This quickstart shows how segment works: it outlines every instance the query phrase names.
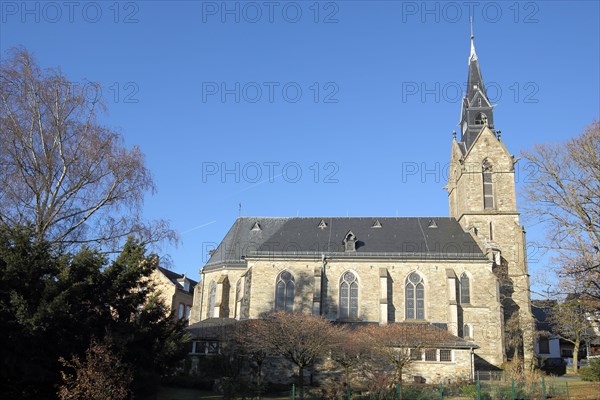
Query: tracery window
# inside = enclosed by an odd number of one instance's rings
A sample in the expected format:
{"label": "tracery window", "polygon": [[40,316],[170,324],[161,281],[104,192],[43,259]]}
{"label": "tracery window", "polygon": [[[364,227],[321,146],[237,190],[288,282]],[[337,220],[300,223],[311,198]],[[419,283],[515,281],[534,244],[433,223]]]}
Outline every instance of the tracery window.
{"label": "tracery window", "polygon": [[424,283],[422,277],[417,272],[413,272],[406,278],[405,291],[405,318],[408,320],[425,320],[424,303]]}
{"label": "tracery window", "polygon": [[492,176],[492,166],[487,158],[483,161],[482,168],[483,192],[484,205],[484,209],[493,209],[494,207],[493,185]]}
{"label": "tracery window", "polygon": [[341,319],[348,318],[358,318],[358,282],[357,277],[352,271],[347,271],[342,276],[340,281],[339,316]]}
{"label": "tracery window", "polygon": [[239,278],[236,284],[236,294],[234,318],[239,319],[240,314],[241,302],[242,301],[241,290],[243,278]]}
{"label": "tracery window", "polygon": [[209,296],[208,313],[208,317],[210,318],[214,318],[215,316],[215,311],[216,293],[217,285],[215,281],[214,280],[210,282],[209,291]]}
{"label": "tracery window", "polygon": [[470,304],[470,280],[467,274],[466,273],[462,273],[460,277],[460,303],[463,304]]}
{"label": "tracery window", "polygon": [[295,285],[295,281],[294,277],[290,272],[286,271],[281,271],[277,277],[276,282],[275,310],[289,311],[293,311],[294,299]]}

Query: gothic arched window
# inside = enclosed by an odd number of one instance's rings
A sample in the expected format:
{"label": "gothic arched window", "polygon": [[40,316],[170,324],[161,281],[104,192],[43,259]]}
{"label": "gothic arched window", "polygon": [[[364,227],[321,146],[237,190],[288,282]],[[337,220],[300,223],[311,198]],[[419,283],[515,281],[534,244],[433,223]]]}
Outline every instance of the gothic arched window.
{"label": "gothic arched window", "polygon": [[477,125],[481,125],[485,124],[485,123],[487,119],[486,115],[484,113],[480,113],[476,116],[475,120],[475,124]]}
{"label": "gothic arched window", "polygon": [[290,272],[286,271],[282,271],[277,277],[276,283],[275,310],[289,311],[293,311],[294,300],[295,284],[294,277]]}
{"label": "gothic arched window", "polygon": [[234,318],[239,319],[242,298],[241,293],[242,295],[242,286],[243,278],[239,278],[236,284],[236,294],[235,305]]}
{"label": "gothic arched window", "polygon": [[208,312],[208,316],[209,318],[213,318],[215,317],[214,312],[215,311],[216,293],[217,285],[215,281],[214,280],[210,282],[209,291],[209,299]]}
{"label": "gothic arched window", "polygon": [[460,277],[460,303],[463,304],[470,304],[470,280],[467,274],[466,273],[462,273]]}
{"label": "gothic arched window", "polygon": [[424,303],[424,283],[422,277],[417,272],[413,272],[406,278],[405,291],[405,319],[410,320],[425,320]]}
{"label": "gothic arched window", "polygon": [[472,338],[472,330],[470,324],[464,324],[463,327],[463,338]]}
{"label": "gothic arched window", "polygon": [[339,319],[352,318],[358,318],[358,282],[357,277],[353,272],[347,271],[342,276],[340,282],[339,309]]}
{"label": "gothic arched window", "polygon": [[482,164],[483,193],[484,209],[493,209],[494,207],[493,185],[492,176],[492,166],[488,159],[485,159]]}

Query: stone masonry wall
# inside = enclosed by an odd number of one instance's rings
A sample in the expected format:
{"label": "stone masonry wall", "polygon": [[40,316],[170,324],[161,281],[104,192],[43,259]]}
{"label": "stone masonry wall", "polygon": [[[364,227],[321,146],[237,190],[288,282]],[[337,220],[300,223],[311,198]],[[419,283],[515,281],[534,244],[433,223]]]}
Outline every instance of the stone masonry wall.
{"label": "stone masonry wall", "polygon": [[191,307],[193,304],[193,294],[187,293],[181,290],[177,290],[177,286],[163,274],[160,271],[156,270],[151,273],[150,280],[156,285],[156,289],[160,297],[165,304],[174,314],[174,318],[178,318],[178,308],[180,303]]}
{"label": "stone masonry wall", "polygon": [[[461,322],[472,326],[472,339],[480,348],[476,350],[477,354],[491,364],[498,366],[504,361],[503,353],[502,314],[497,292],[497,277],[492,273],[491,263],[484,261],[444,262],[426,261],[392,261],[329,259],[326,263],[326,281],[322,295],[322,315],[329,320],[338,320],[339,285],[341,276],[347,271],[355,272],[359,283],[359,321],[370,322],[405,322],[405,284],[407,276],[413,271],[417,271],[423,278],[425,285],[425,320],[430,322],[451,323],[447,269],[453,270],[458,278],[465,271],[470,278],[471,294],[471,304],[461,306]],[[249,318],[259,318],[261,314],[274,310],[275,285],[278,274],[285,269],[292,273],[296,283],[294,310],[309,313],[313,312],[314,282],[314,270],[322,267],[322,260],[255,260],[248,260],[248,267],[252,269],[252,285],[250,301]],[[205,284],[202,316],[206,318],[208,310],[208,283],[227,273],[231,282],[230,304],[234,304],[236,281],[245,271],[237,270],[218,270],[204,273]],[[388,289],[391,285],[391,296],[381,290],[380,271],[383,267],[387,271]],[[232,305],[228,317],[234,318]]]}
{"label": "stone masonry wall", "polygon": [[[456,144],[453,144],[451,170],[457,173],[450,178],[448,185],[450,209],[450,214],[458,219],[459,223],[475,237],[483,248],[496,246],[501,252],[502,259],[506,262],[508,275],[512,286],[507,298],[503,299],[507,314],[513,312],[510,308],[517,308],[524,333],[524,355],[529,364],[533,359],[533,319],[531,312],[525,242],[523,229],[520,225],[516,202],[516,195],[514,166],[515,161],[502,142],[496,138],[491,130],[485,127],[482,133],[472,146],[462,162],[458,161],[462,155]],[[494,209],[485,210],[483,204],[482,162],[487,158],[492,166],[492,176],[494,200]],[[514,303],[515,307],[507,306]]]}

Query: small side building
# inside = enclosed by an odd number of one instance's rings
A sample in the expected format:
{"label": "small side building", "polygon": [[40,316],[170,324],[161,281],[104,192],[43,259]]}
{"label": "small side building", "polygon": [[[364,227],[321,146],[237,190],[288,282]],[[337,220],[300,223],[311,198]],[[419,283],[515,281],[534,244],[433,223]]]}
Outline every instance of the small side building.
{"label": "small side building", "polygon": [[[404,366],[404,375],[416,383],[435,383],[473,380],[475,376],[475,351],[480,347],[471,341],[451,334],[445,324],[432,324],[425,322],[400,322],[401,329],[397,331],[410,338],[418,337],[419,347],[397,347],[398,352],[410,352],[411,361]],[[246,332],[245,326],[250,320],[238,320],[234,318],[222,318],[212,317],[189,325],[186,329],[192,338],[191,352],[189,353],[190,367],[189,372],[196,375],[201,379],[208,379],[216,368],[207,368],[216,357],[230,362],[232,366],[239,369],[240,376],[251,381],[256,378],[258,367],[255,361],[243,356],[237,349],[233,339],[237,333]],[[297,367],[283,357],[267,354],[262,364],[262,378],[264,383],[279,385],[290,385],[296,381]],[[322,383],[335,381],[335,375],[342,373],[340,365],[334,362],[331,358],[326,356],[318,359],[317,363],[306,368],[305,373],[311,380]],[[392,374],[390,367],[375,367],[371,371],[354,376],[354,382],[364,387],[370,378],[378,373]],[[351,330],[363,328],[367,325],[377,323],[351,322],[335,322]]]}
{"label": "small side building", "polygon": [[165,304],[169,307],[173,314],[174,318],[179,319],[184,319],[189,320],[194,298],[194,290],[198,282],[190,279],[184,274],[180,274],[158,266],[152,274],[150,279],[156,284],[156,288]]}

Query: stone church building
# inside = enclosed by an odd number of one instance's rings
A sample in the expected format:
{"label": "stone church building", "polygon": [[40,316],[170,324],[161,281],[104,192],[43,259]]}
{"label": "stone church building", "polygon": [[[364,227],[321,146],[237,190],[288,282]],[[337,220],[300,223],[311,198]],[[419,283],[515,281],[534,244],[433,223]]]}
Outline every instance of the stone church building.
{"label": "stone church building", "polygon": [[[531,315],[524,229],[519,223],[515,187],[515,159],[502,142],[500,132],[494,129],[493,105],[488,100],[472,37],[468,68],[468,89],[462,104],[460,140],[454,135],[451,145],[450,172],[447,187],[450,213],[449,217],[299,217],[295,218],[239,217],[201,270],[202,280],[196,287],[190,323],[224,318],[240,320],[258,318],[264,313],[274,310],[300,311],[322,316],[328,320],[377,323],[382,324],[423,322],[448,331],[456,343],[439,350],[436,357],[421,360],[423,365],[420,375],[427,376],[428,372],[447,369],[447,377],[457,378],[456,371],[471,371],[473,361],[476,369],[498,368],[506,360],[505,339],[505,321],[516,318],[519,331],[524,337],[522,351],[527,362],[531,362],[533,355],[533,320]],[[448,369],[443,362],[455,364]]]}

